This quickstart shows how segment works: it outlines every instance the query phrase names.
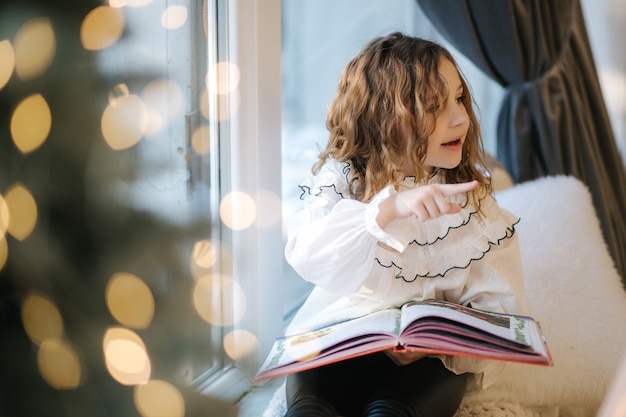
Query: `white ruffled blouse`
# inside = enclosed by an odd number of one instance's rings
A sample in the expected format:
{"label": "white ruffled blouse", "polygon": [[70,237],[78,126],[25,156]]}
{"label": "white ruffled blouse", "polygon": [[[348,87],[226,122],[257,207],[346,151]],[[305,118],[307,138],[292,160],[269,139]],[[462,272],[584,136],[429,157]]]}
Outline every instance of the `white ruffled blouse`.
{"label": "white ruffled blouse", "polygon": [[[515,226],[520,219],[499,207],[491,195],[479,201],[483,216],[479,216],[476,207],[468,206],[456,214],[450,214],[422,222],[413,217],[395,220],[382,230],[375,221],[379,203],[397,191],[391,185],[382,190],[367,204],[350,197],[348,175],[351,165],[329,158],[318,174],[301,186],[304,208],[289,220],[286,260],[302,278],[313,283],[315,287],[288,327],[287,334],[303,332],[393,306],[398,306],[410,300],[440,299],[491,311],[523,314],[523,275]],[[455,373],[472,372],[487,375],[489,369],[497,367],[494,362],[461,357],[440,357],[445,365]],[[413,177],[406,177],[400,190],[420,186]],[[427,182],[444,183],[442,174],[436,173]],[[481,378],[483,386],[491,385],[491,378]],[[465,196],[452,197],[451,201],[462,202]]]}

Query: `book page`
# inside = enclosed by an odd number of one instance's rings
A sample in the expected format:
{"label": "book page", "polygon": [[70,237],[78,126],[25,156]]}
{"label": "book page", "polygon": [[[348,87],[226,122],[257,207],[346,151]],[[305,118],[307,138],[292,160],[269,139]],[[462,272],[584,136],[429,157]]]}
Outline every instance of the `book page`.
{"label": "book page", "polygon": [[312,360],[317,357],[324,356],[329,350],[340,351],[346,349],[358,349],[362,344],[359,339],[367,339],[371,340],[384,339],[390,340],[390,344],[398,337],[400,326],[400,309],[378,311],[372,314],[331,325],[309,332],[277,338],[263,369],[283,365],[294,362]]}
{"label": "book page", "polygon": [[403,329],[408,327],[411,323],[431,317],[449,319],[511,341],[528,346],[533,345],[533,341],[530,335],[534,325],[534,320],[529,317],[490,312],[473,309],[457,304],[444,301],[431,300],[423,302],[412,302],[403,306],[403,313],[401,325]]}

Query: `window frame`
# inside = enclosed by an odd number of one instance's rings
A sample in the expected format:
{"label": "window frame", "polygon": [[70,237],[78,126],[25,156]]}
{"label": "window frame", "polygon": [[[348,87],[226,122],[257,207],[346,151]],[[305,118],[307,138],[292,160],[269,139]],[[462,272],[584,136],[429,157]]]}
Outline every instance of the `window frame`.
{"label": "window frame", "polygon": [[[226,33],[227,53],[225,59],[238,68],[238,74],[229,74],[231,80],[239,79],[238,88],[231,93],[231,98],[222,102],[231,116],[226,129],[220,129],[219,138],[221,149],[219,158],[227,157],[227,164],[220,163],[220,176],[223,180],[220,200],[229,192],[240,191],[252,196],[257,204],[257,213],[266,209],[276,210],[276,207],[263,207],[264,201],[255,198],[259,192],[270,192],[280,198],[281,192],[281,0],[224,0],[227,8],[227,24]],[[246,229],[229,231],[232,251],[232,276],[243,288],[245,295],[245,314],[243,320],[233,326],[233,330],[247,330],[256,336],[258,345],[254,352],[198,387],[202,393],[234,401],[250,388],[252,378],[260,366],[276,337],[283,330],[283,316],[282,301],[281,281],[284,261],[283,250],[282,224],[280,220],[269,226],[260,226],[256,223]]]}

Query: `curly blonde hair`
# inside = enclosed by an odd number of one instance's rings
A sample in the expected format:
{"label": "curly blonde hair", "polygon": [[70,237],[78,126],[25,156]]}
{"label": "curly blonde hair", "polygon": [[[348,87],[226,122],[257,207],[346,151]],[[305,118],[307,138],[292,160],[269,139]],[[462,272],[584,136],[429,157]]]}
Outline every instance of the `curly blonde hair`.
{"label": "curly blonde hair", "polygon": [[[434,129],[436,117],[445,106],[448,95],[445,81],[439,72],[439,65],[442,59],[447,59],[458,68],[455,60],[445,48],[430,41],[395,32],[383,37],[377,38],[368,43],[355,58],[350,61],[342,72],[336,96],[328,109],[326,126],[329,131],[329,141],[313,168],[313,173],[317,173],[329,157],[352,164],[348,179],[350,183],[352,197],[365,202],[370,201],[377,192],[391,184],[397,187],[404,178],[402,167],[407,159],[415,168],[418,180],[428,177],[430,173],[423,163],[427,151],[428,139]],[[491,191],[489,178],[485,175],[486,169],[482,139],[478,121],[473,109],[473,101],[465,77],[458,71],[465,93],[461,100],[467,111],[470,123],[463,149],[461,164],[452,169],[444,170],[446,183],[459,183],[477,179],[481,185],[470,194],[468,200],[478,207],[478,199]],[[415,138],[408,141],[402,138]]]}

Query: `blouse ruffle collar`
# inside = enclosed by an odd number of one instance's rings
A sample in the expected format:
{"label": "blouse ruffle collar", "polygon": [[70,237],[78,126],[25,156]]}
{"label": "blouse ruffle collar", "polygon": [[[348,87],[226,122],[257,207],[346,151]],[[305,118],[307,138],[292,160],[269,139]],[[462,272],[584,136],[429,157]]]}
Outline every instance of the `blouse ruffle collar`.
{"label": "blouse ruffle collar", "polygon": [[[378,213],[378,203],[397,191],[388,186],[378,194],[367,207],[365,214],[365,220],[371,233],[379,240],[379,244],[387,250],[378,251],[376,260],[381,267],[397,269],[396,277],[411,282],[418,278],[429,278],[442,277],[451,271],[467,268],[472,262],[483,258],[494,245],[499,245],[505,240],[511,238],[520,219],[497,205],[493,197],[489,195],[479,200],[478,207],[468,205],[458,213],[450,214],[422,222],[413,217],[393,221],[383,230],[377,227],[374,220]],[[315,179],[300,186],[302,191],[301,199],[311,196],[323,196],[327,199],[336,201],[349,197],[348,175],[351,167],[349,163],[343,163],[330,158]],[[429,183],[444,183],[443,173],[436,171],[429,179],[417,182],[415,177],[406,177],[400,186],[400,191]],[[465,202],[465,195],[457,195],[449,198],[453,202],[461,204]],[[405,266],[405,261],[411,264]]]}
{"label": "blouse ruffle collar", "polygon": [[[410,230],[402,258],[391,248],[378,252],[376,260],[381,267],[396,269],[396,277],[411,282],[418,278],[431,278],[442,277],[452,270],[460,270],[468,268],[472,262],[483,258],[491,249],[514,235],[516,226],[520,219],[497,206],[490,196],[480,201],[483,216],[479,216],[477,209],[464,208],[460,213],[444,216],[421,223],[414,218],[407,219],[404,227]],[[410,262],[408,266],[402,262]]]}

